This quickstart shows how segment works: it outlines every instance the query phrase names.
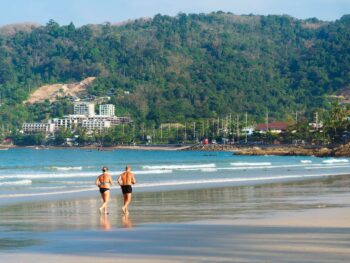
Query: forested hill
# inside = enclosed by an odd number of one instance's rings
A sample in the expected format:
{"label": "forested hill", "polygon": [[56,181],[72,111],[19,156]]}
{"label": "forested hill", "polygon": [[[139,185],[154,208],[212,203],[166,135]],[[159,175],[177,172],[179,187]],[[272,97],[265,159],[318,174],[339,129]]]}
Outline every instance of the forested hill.
{"label": "forested hill", "polygon": [[[139,120],[154,120],[158,122],[180,121],[220,116],[236,112],[247,112],[252,116],[263,116],[268,109],[272,118],[285,118],[295,110],[309,112],[316,108],[325,107],[325,95],[349,87],[350,79],[350,14],[334,22],[324,22],[316,19],[300,20],[287,16],[240,16],[220,12],[209,14],[190,15],[180,14],[175,17],[157,15],[152,19],[142,19],[116,26],[111,24],[99,25],[88,25],[77,28],[73,25],[61,26],[50,20],[47,25],[8,33],[0,33],[0,122],[19,126],[22,121],[38,121],[57,115],[66,113],[68,106],[64,103],[52,106],[46,105],[27,106],[22,103],[34,89],[44,84],[77,82],[87,77],[98,77],[87,92],[96,95],[110,94],[120,113],[127,113]],[[129,96],[123,91],[129,91]]]}

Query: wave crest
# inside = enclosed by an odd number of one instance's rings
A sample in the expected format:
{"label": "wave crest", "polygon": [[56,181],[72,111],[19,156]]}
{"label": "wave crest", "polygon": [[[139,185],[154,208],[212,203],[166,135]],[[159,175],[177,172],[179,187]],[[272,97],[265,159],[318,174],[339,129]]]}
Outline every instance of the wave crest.
{"label": "wave crest", "polygon": [[234,163],[230,163],[230,165],[235,166],[269,166],[273,164],[270,162],[255,162],[257,163],[251,162],[232,162]]}
{"label": "wave crest", "polygon": [[49,167],[53,170],[65,171],[76,170],[82,170],[83,168],[82,166],[72,167],[65,167],[51,166],[53,167]]}
{"label": "wave crest", "polygon": [[198,164],[186,165],[159,165],[149,166],[151,165],[142,166],[143,169],[150,170],[179,170],[196,169],[211,168],[215,168],[216,166],[216,165],[212,163],[213,164],[202,164],[196,165]]}
{"label": "wave crest", "polygon": [[6,182],[0,182],[0,186],[5,186],[20,185],[28,185],[32,184],[32,181],[30,180],[18,180],[20,181]]}
{"label": "wave crest", "polygon": [[347,159],[339,159],[331,158],[333,159],[323,160],[322,162],[327,164],[340,163],[347,163],[350,161]]}

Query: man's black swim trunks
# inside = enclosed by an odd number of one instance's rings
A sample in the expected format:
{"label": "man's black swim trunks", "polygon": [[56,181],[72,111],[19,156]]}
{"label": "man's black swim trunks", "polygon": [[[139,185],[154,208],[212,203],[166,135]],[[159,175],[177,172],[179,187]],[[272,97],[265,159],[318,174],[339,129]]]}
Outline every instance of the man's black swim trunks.
{"label": "man's black swim trunks", "polygon": [[132,193],[132,186],[130,185],[122,185],[121,187],[123,195],[124,194]]}

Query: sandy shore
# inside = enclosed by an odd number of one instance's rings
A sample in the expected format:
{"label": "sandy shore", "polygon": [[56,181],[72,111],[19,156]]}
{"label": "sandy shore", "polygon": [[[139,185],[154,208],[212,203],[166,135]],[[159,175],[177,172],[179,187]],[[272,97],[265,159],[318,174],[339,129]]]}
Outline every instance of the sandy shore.
{"label": "sandy shore", "polygon": [[176,146],[178,145],[170,146],[150,146],[136,145],[134,146],[117,146],[112,148],[115,149],[120,149],[137,150],[162,150],[167,151],[182,150],[186,149],[190,146]]}
{"label": "sandy shore", "polygon": [[82,147],[76,146],[21,146],[11,145],[3,148],[9,149],[12,148],[30,148],[39,150],[48,149],[79,149],[90,150],[109,151],[121,149],[128,150],[148,150],[153,151],[151,150],[162,151],[171,151],[188,149],[191,146],[187,145],[179,145],[173,144],[175,145],[119,145],[107,147],[102,147],[93,145],[89,146],[80,146]]}
{"label": "sandy shore", "polygon": [[311,145],[297,146],[276,145],[262,146],[256,145],[249,146],[229,144],[223,145],[214,144],[204,145],[200,144],[186,145],[171,144],[159,145],[119,145],[107,147],[102,147],[94,145],[86,146],[26,146],[26,147],[11,145],[2,148],[33,148],[38,150],[45,149],[81,149],[90,150],[109,151],[121,149],[128,150],[140,150],[173,151],[181,150],[182,151],[222,151],[233,152],[237,155],[268,155],[291,156],[306,156],[329,157],[350,157],[350,143],[342,145],[335,147],[319,147]]}
{"label": "sandy shore", "polygon": [[127,260],[131,262],[349,262],[350,258],[349,242],[350,232],[350,176],[338,176],[302,182],[256,186],[234,187],[150,193],[135,193],[130,216],[126,217],[120,214],[121,201],[119,196],[114,196],[110,203],[110,216],[101,216],[96,212],[99,205],[99,198],[20,204],[0,208],[0,260],[6,262],[23,262],[27,263],[48,262],[117,262]]}

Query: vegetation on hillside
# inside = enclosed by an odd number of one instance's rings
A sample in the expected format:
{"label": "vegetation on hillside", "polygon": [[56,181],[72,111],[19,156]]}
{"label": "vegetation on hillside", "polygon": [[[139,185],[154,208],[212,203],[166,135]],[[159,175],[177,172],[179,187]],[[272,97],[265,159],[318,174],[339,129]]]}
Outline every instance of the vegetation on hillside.
{"label": "vegetation on hillside", "polygon": [[175,17],[157,15],[152,19],[141,19],[119,26],[108,25],[88,25],[77,28],[72,24],[62,26],[51,20],[46,25],[29,30],[0,35],[0,127],[5,130],[19,128],[24,121],[39,121],[69,113],[70,103],[63,99],[52,105],[46,102],[33,105],[21,104],[34,89],[43,84],[76,82],[90,76],[98,77],[87,92],[93,95],[108,95],[116,105],[118,114],[130,114],[139,126],[143,123],[159,128],[161,123],[178,122],[190,122],[216,118],[238,113],[243,115],[246,111],[256,121],[262,121],[268,110],[271,119],[287,119],[293,117],[296,111],[310,117],[313,111],[329,107],[324,96],[350,86],[350,14],[334,22],[324,22],[316,19],[300,20],[287,16],[238,16],[227,13],[218,12],[209,14],[180,14]]}

